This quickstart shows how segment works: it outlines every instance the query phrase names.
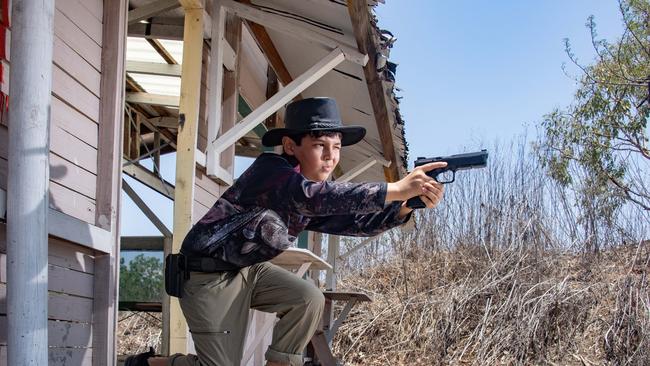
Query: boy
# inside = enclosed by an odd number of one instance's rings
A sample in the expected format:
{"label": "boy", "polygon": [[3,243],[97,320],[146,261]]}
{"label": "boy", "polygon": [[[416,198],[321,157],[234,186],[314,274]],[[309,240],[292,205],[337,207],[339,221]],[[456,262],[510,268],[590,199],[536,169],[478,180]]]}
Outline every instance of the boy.
{"label": "boy", "polygon": [[197,351],[197,355],[173,355],[169,358],[153,357],[153,351],[128,358],[125,366],[163,365],[184,366],[192,365],[213,366],[240,365],[250,308],[277,314],[279,319],[274,328],[272,342],[265,355],[268,366],[289,365],[302,365],[302,352],[319,324],[325,299],[318,287],[267,261],[291,245],[302,230],[352,236],[373,236],[408,221],[412,210],[403,203],[411,197],[420,196],[428,208],[436,206],[442,198],[443,186],[425,174],[429,170],[444,167],[447,163],[433,163],[419,167],[396,183],[340,183],[327,181],[340,159],[341,147],[358,143],[365,135],[365,128],[357,126],[343,126],[334,100],[329,98],[309,98],[288,104],[285,115],[285,128],[269,130],[261,140],[266,147],[282,145],[284,153],[279,155],[269,153],[261,154],[190,231],[183,242],[181,253],[190,258],[209,258],[212,270],[193,271],[184,287],[183,296],[179,300]]}

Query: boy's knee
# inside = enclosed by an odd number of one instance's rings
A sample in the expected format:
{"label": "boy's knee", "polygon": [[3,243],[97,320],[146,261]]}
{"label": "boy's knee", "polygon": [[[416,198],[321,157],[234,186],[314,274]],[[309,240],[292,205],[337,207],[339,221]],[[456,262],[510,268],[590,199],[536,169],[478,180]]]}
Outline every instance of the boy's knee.
{"label": "boy's knee", "polygon": [[303,298],[306,306],[310,308],[314,311],[319,312],[324,308],[325,300],[324,296],[321,290],[314,286],[310,286],[303,294]]}

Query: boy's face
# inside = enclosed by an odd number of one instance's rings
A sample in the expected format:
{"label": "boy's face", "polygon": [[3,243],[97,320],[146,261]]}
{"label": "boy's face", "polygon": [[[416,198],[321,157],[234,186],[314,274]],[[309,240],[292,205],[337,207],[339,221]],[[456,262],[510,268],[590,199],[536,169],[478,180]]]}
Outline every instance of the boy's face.
{"label": "boy's face", "polygon": [[293,156],[299,161],[301,169],[301,173],[308,179],[315,181],[323,181],[327,180],[339,162],[341,146],[341,138],[339,134],[335,134],[331,136],[312,137],[308,135],[303,137],[300,146],[296,145],[294,141],[287,137],[283,137],[283,146],[286,153]]}

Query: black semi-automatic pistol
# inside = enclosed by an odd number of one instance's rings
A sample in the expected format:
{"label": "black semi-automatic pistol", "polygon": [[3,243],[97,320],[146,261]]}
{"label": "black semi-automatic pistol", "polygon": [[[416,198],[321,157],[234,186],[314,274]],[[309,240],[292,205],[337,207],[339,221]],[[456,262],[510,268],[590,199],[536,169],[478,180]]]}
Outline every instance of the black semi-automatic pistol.
{"label": "black semi-automatic pistol", "polygon": [[[463,170],[486,167],[487,163],[488,153],[486,149],[479,152],[467,153],[448,156],[446,157],[437,157],[429,158],[419,157],[415,162],[414,166],[416,167],[430,163],[437,162],[447,162],[447,166],[443,168],[433,169],[425,174],[433,178],[438,182],[444,184],[455,182],[455,174],[457,170]],[[407,202],[407,206],[412,209],[425,208],[426,206],[419,196],[411,198]],[[451,172],[451,178],[449,179],[449,172]]]}

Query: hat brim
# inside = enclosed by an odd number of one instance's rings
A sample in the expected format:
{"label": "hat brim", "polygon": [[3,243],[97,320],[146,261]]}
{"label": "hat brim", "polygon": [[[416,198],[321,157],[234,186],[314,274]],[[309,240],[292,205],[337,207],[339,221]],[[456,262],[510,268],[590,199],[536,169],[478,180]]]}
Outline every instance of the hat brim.
{"label": "hat brim", "polygon": [[262,138],[262,145],[269,147],[277,146],[282,144],[282,137],[291,135],[321,131],[334,132],[339,132],[342,134],[341,143],[342,146],[347,146],[355,144],[363,139],[366,133],[366,129],[361,126],[344,126],[336,128],[320,128],[304,130],[299,130],[283,128],[278,128],[267,131]]}

